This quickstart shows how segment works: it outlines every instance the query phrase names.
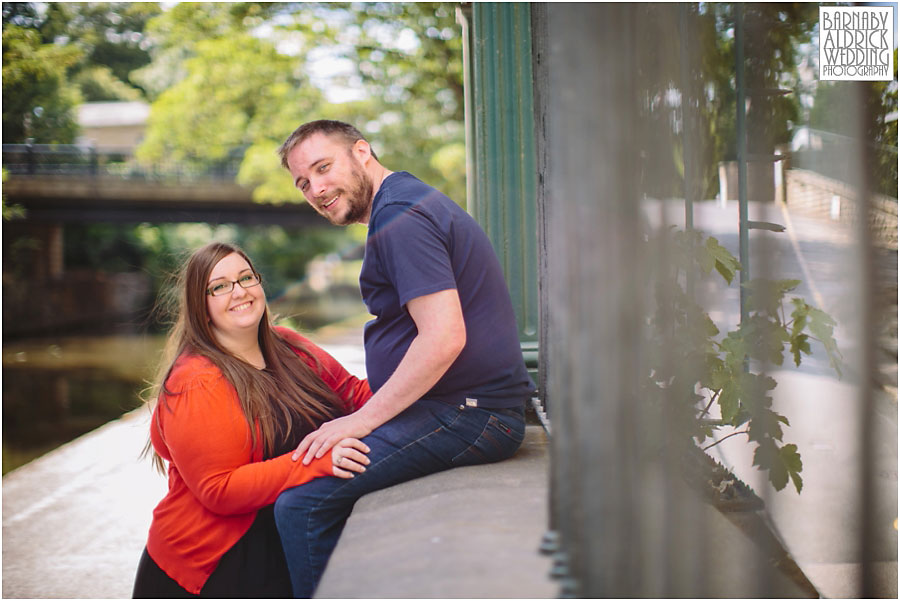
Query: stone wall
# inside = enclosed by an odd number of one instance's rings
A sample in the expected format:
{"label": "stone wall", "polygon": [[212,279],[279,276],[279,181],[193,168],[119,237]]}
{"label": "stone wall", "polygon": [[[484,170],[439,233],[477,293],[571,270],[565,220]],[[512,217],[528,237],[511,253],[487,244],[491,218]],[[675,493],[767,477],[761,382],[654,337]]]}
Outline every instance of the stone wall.
{"label": "stone wall", "polygon": [[[855,224],[857,211],[856,204],[856,191],[845,183],[808,170],[789,169],[785,176],[787,189],[786,200],[788,206],[791,210],[803,214],[841,222],[850,225]],[[898,199],[875,194],[872,198],[870,230],[876,245],[894,249],[898,249]]]}
{"label": "stone wall", "polygon": [[51,335],[65,333],[82,333],[105,334],[113,332],[138,331],[143,327],[146,314],[153,301],[150,276],[142,272],[110,274],[92,271],[73,271],[49,278],[32,278],[4,276],[2,315],[4,337]]}

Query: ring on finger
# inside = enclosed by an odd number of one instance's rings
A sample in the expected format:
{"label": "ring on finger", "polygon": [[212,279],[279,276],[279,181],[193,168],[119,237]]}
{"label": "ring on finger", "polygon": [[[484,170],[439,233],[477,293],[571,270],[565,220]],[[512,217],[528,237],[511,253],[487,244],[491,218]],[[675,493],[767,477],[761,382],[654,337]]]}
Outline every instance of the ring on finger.
{"label": "ring on finger", "polygon": [[340,456],[339,455],[335,462],[336,465],[340,465],[344,457]]}

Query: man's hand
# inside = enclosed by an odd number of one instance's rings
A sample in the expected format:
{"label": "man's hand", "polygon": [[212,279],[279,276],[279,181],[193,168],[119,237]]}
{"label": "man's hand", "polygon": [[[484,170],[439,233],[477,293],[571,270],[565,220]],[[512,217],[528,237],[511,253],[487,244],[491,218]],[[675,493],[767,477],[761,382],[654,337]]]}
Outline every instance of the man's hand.
{"label": "man's hand", "polygon": [[346,438],[353,438],[360,439],[369,434],[373,429],[367,425],[363,416],[358,412],[329,421],[323,424],[316,430],[306,436],[292,455],[292,460],[296,461],[306,452],[303,462],[306,466],[315,458],[320,458],[336,444]]}

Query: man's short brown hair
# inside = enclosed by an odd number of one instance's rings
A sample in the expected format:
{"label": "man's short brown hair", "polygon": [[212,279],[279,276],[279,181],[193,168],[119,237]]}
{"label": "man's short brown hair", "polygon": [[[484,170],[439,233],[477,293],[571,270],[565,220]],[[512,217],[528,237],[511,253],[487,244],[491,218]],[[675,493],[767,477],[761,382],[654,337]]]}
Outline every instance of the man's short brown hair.
{"label": "man's short brown hair", "polygon": [[[355,127],[347,123],[339,121],[322,119],[306,123],[297,128],[278,149],[278,153],[281,158],[281,163],[284,168],[288,169],[287,156],[294,148],[314,134],[321,133],[330,136],[337,136],[344,139],[347,143],[348,147],[360,140],[368,141]],[[373,150],[371,155],[378,161],[377,156]]]}

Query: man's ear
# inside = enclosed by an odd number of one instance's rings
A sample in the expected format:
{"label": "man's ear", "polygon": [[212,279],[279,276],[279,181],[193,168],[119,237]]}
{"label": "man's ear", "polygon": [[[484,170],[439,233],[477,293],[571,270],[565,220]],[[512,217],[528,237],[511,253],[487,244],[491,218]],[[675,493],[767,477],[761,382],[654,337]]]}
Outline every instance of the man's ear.
{"label": "man's ear", "polygon": [[352,147],[352,153],[362,165],[365,165],[372,156],[370,145],[366,140],[360,139],[355,142]]}

